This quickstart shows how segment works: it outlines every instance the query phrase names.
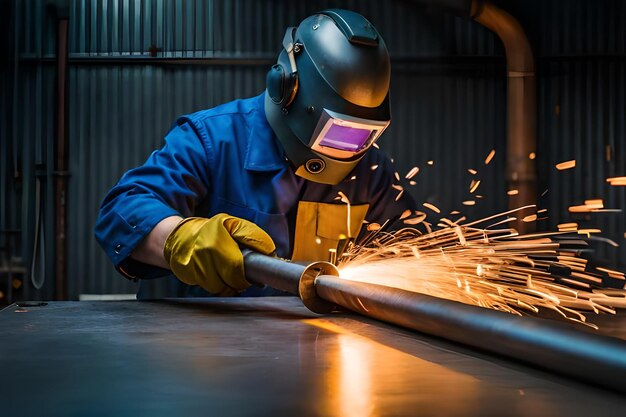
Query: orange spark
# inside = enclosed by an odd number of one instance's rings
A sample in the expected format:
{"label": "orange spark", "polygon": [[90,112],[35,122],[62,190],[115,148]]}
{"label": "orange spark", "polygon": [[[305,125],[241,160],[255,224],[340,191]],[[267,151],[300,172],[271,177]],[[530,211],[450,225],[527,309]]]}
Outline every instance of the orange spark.
{"label": "orange spark", "polygon": [[425,213],[421,213],[421,215],[417,215],[416,217],[407,219],[404,220],[404,223],[408,225],[416,225],[424,221],[426,217],[426,215]]}
{"label": "orange spark", "polygon": [[607,178],[606,181],[612,186],[626,186],[626,176],[621,176],[623,177],[619,177]]}
{"label": "orange spark", "polygon": [[415,210],[415,217],[404,220],[405,225],[406,224],[413,225],[418,224],[425,220],[427,216],[426,213],[419,211]]}
{"label": "orange spark", "polygon": [[556,164],[556,169],[559,170],[565,170],[573,168],[576,166],[576,160],[570,160],[568,161],[567,161]]}
{"label": "orange spark", "polygon": [[469,192],[472,193],[474,193],[479,186],[481,181],[479,180],[472,180],[472,183],[471,183]]}
{"label": "orange spark", "polygon": [[577,232],[579,234],[584,234],[588,237],[593,233],[601,233],[601,230],[599,229],[594,229],[588,228],[590,229],[578,229]]}
{"label": "orange spark", "polygon": [[592,208],[604,208],[603,201],[603,199],[587,199],[589,200],[585,200],[585,205],[586,205]]}
{"label": "orange spark", "polygon": [[419,172],[419,168],[418,167],[414,167],[406,174],[405,178],[410,180],[411,179]]}
{"label": "orange spark", "polygon": [[484,161],[485,165],[488,165],[491,161],[495,155],[495,149],[492,149]]}
{"label": "orange spark", "polygon": [[578,227],[578,224],[574,222],[570,222],[572,223],[566,223],[558,224],[557,227],[559,231],[576,231]]}
{"label": "orange spark", "polygon": [[570,206],[568,209],[570,213],[576,213],[599,212],[621,212],[621,209],[604,209],[603,199],[588,199],[590,200],[585,200],[585,204],[581,205]]}
{"label": "orange spark", "polygon": [[440,209],[433,205],[429,203],[425,202],[424,204],[423,202],[423,206],[430,209],[431,210],[437,213],[440,213]]}

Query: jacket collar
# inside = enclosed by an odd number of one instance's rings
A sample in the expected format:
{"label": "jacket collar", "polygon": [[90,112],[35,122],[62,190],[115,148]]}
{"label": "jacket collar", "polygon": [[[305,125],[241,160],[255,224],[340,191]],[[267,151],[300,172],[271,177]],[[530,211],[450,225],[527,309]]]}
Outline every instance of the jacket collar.
{"label": "jacket collar", "polygon": [[244,166],[246,170],[266,172],[267,171],[276,171],[284,168],[288,163],[278,139],[266,119],[264,107],[265,92],[251,100],[250,116],[248,119],[250,133],[248,140]]}

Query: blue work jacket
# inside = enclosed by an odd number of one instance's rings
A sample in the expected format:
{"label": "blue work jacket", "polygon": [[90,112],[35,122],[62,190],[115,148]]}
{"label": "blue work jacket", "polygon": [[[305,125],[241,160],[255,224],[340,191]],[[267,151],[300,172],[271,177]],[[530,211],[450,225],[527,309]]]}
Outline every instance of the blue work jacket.
{"label": "blue work jacket", "polygon": [[[370,222],[381,222],[396,217],[406,209],[416,209],[413,199],[406,192],[397,202],[398,191],[391,186],[396,183],[392,162],[380,151],[372,147],[349,176],[342,182],[335,186],[310,182],[296,175],[278,140],[266,119],[264,109],[264,93],[254,98],[236,100],[216,107],[179,118],[166,136],[164,147],[152,153],[144,165],[127,171],[102,201],[95,228],[95,237],[117,269],[128,277],[141,278],[153,278],[171,274],[171,272],[133,260],[128,256],[157,223],[170,215],[210,217],[218,213],[225,213],[252,221],[266,231],[276,243],[278,257],[289,258],[293,247],[293,231],[295,223],[295,211],[299,201],[335,203],[339,191],[343,192],[353,204],[371,204],[365,219]],[[202,290],[192,289],[174,278],[165,296],[207,295]],[[143,296],[140,287],[139,298],[151,297],[148,290]],[[253,294],[259,289],[251,289],[248,293]]]}

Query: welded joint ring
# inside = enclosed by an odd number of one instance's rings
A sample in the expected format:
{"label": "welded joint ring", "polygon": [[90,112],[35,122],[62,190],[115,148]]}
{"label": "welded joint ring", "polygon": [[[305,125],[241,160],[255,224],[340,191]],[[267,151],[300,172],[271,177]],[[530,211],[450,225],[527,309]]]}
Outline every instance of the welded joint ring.
{"label": "welded joint ring", "polygon": [[299,295],[305,307],[314,312],[320,314],[327,314],[337,309],[335,305],[324,300],[318,296],[315,287],[315,281],[318,276],[323,275],[339,276],[339,272],[335,265],[328,262],[324,262],[320,261],[309,264],[305,269],[302,274],[299,281]]}

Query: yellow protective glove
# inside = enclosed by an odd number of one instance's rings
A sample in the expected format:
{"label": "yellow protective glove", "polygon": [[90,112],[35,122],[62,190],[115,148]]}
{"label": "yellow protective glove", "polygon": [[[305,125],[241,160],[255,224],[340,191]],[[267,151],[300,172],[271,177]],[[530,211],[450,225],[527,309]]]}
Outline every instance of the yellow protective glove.
{"label": "yellow protective glove", "polygon": [[164,256],[175,276],[183,282],[190,285],[199,285],[210,293],[223,296],[234,295],[251,285],[245,280],[243,258],[239,244],[266,255],[272,254],[275,250],[275,245],[270,236],[263,230],[252,222],[225,214],[221,213],[209,218],[199,218],[195,217],[187,218],[180,222],[169,235],[164,246]]}

